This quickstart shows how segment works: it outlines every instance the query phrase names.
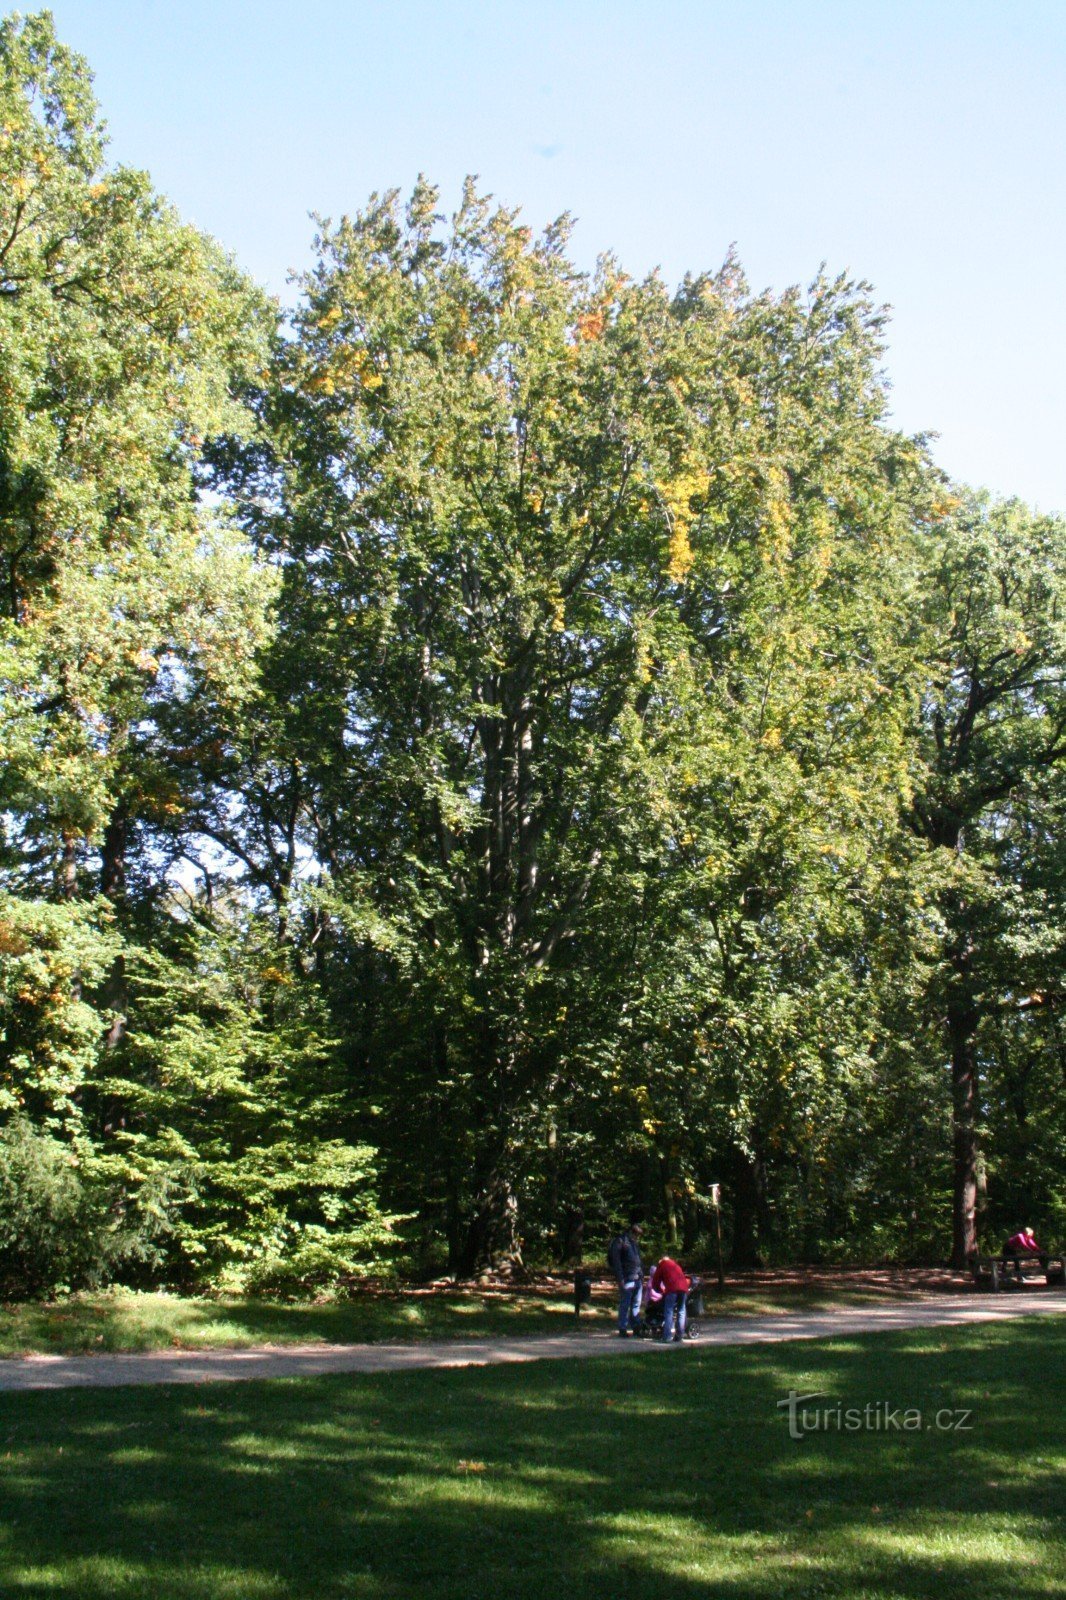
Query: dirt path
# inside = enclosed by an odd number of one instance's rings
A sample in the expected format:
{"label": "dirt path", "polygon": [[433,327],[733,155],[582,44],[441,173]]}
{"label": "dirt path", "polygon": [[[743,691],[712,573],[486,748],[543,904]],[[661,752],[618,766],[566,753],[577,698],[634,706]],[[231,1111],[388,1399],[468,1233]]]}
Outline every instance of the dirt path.
{"label": "dirt path", "polygon": [[[683,1351],[695,1346],[664,1348],[649,1341],[621,1340],[612,1334],[575,1332],[571,1335],[398,1344],[267,1346],[231,1349],[66,1356],[38,1355],[0,1360],[0,1391],[190,1383],[300,1377],[347,1372],[360,1373],[482,1365],[643,1352],[650,1358],[684,1359]],[[1066,1292],[1029,1292],[1014,1296],[935,1297],[920,1303],[908,1302],[817,1312],[709,1319],[703,1323],[702,1345],[742,1345],[1007,1320],[1023,1316],[1066,1312]]]}

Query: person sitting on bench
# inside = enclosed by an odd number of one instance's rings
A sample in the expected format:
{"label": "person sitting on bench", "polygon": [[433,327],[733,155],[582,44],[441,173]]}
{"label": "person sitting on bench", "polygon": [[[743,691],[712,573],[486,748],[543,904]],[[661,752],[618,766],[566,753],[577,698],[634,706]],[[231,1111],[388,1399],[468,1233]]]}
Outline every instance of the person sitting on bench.
{"label": "person sitting on bench", "polygon": [[1035,1238],[1032,1227],[1027,1226],[1007,1240],[1003,1250],[1004,1258],[1013,1262],[1016,1276],[1019,1282],[1022,1282],[1021,1261],[1028,1258],[1040,1257],[1043,1253]]}

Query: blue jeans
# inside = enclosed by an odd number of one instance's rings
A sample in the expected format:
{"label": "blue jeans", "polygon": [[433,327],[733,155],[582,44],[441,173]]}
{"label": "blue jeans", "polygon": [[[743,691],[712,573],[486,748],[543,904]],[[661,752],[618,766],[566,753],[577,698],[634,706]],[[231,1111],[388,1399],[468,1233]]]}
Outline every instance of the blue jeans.
{"label": "blue jeans", "polygon": [[640,1312],[643,1285],[641,1279],[635,1279],[627,1282],[621,1287],[618,1314],[618,1329],[621,1334],[635,1326]]}
{"label": "blue jeans", "polygon": [[672,1340],[674,1335],[675,1313],[678,1334],[684,1336],[687,1320],[687,1292],[682,1292],[667,1293],[664,1298],[663,1333],[664,1342]]}

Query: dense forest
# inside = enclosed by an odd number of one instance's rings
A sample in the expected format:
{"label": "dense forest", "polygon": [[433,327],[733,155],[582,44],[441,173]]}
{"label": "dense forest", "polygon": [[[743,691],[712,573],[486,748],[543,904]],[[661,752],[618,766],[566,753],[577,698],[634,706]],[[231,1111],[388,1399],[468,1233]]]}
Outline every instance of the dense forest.
{"label": "dense forest", "polygon": [[19,1295],[104,1279],[300,1294],[388,1270],[424,1275],[597,1258],[615,1221],[634,1211],[693,1258],[707,1245],[713,1184],[732,1261],[955,1260],[1020,1222],[1066,1237],[1064,946],[1066,758],[1066,525],[946,480],[926,446],[887,422],[883,313],[866,284],[824,274],[803,290],[753,294],[736,259],[670,287],[604,257],[590,274],[571,261],[565,217],[538,235],[470,183],[450,220],[427,181],[318,229],[313,266],[280,308],[215,243],[183,223],[142,173],[110,165],[87,66],[58,42],[46,12],[0,26],[0,1290]]}

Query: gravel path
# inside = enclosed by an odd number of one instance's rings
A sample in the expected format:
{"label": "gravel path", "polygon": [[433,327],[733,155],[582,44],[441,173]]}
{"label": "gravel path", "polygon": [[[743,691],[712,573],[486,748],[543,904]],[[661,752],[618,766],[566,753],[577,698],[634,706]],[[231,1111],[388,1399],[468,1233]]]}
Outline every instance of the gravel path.
{"label": "gravel path", "polygon": [[[231,1349],[66,1356],[41,1354],[0,1360],[0,1391],[190,1383],[304,1377],[343,1372],[368,1373],[426,1368],[442,1368],[644,1352],[651,1358],[684,1359],[681,1345],[668,1350],[649,1341],[619,1340],[616,1335],[576,1331],[570,1335],[396,1344],[265,1346]],[[701,1345],[744,1345],[926,1327],[945,1327],[1066,1311],[1066,1293],[1052,1291],[1008,1296],[938,1297],[919,1302],[892,1303],[817,1312],[705,1319]]]}

